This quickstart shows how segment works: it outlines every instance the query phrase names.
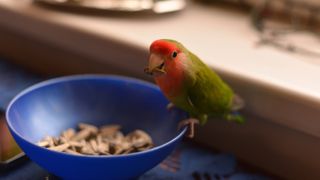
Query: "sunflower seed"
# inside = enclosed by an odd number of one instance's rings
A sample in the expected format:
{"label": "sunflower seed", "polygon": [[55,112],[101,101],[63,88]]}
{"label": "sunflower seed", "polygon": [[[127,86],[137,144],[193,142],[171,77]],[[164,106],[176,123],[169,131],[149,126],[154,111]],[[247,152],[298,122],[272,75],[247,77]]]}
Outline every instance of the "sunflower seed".
{"label": "sunflower seed", "polygon": [[39,142],[38,141],[37,145],[43,147],[49,147],[49,142],[44,140],[43,140]]}
{"label": "sunflower seed", "polygon": [[66,144],[62,144],[57,146],[47,148],[49,149],[61,152],[67,149],[67,147],[68,149],[70,145],[67,143]]}
{"label": "sunflower seed", "polygon": [[66,152],[72,154],[78,155],[82,155],[82,154],[74,150],[68,149],[66,149],[62,152]]}
{"label": "sunflower seed", "polygon": [[91,132],[92,134],[96,134],[98,132],[98,128],[95,126],[88,124],[82,123],[81,122],[78,126],[80,130],[87,130]]}
{"label": "sunflower seed", "polygon": [[91,131],[87,129],[84,129],[80,131],[74,135],[71,139],[71,140],[78,141],[88,139],[91,134]]}
{"label": "sunflower seed", "polygon": [[118,131],[122,128],[121,127],[120,125],[104,125],[106,126],[102,126],[100,129],[100,133],[102,137],[108,137],[112,136],[118,132],[120,132]]}
{"label": "sunflower seed", "polygon": [[62,137],[68,140],[70,140],[75,134],[75,130],[71,128],[68,129],[61,134],[61,139]]}
{"label": "sunflower seed", "polygon": [[94,151],[90,145],[91,144],[86,143],[86,145],[81,148],[80,153],[90,155],[97,155],[96,151],[95,153]]}

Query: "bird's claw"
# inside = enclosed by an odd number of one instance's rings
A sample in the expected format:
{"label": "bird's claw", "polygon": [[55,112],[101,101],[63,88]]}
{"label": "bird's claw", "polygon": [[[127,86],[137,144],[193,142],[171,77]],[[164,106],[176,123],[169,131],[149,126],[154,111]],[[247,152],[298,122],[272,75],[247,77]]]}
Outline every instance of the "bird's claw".
{"label": "bird's claw", "polygon": [[187,126],[189,126],[188,130],[188,134],[186,135],[190,138],[193,138],[194,136],[194,128],[195,124],[199,124],[199,120],[194,118],[188,118],[190,119],[186,119],[182,121],[178,124],[178,128],[179,130],[184,127]]}
{"label": "bird's claw", "polygon": [[170,103],[166,106],[167,110],[171,111],[169,110],[171,110],[176,107],[175,106],[173,103]]}

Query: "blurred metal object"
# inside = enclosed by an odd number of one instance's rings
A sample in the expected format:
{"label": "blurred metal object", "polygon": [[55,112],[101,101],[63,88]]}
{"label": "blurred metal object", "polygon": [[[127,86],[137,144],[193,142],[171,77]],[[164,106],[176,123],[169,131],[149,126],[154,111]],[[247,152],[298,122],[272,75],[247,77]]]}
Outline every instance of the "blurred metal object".
{"label": "blurred metal object", "polygon": [[207,3],[228,5],[228,7],[236,7],[251,13],[251,22],[254,28],[258,32],[259,40],[256,46],[263,46],[261,45],[271,46],[277,49],[295,54],[299,54],[307,57],[320,58],[320,0],[199,0]]}
{"label": "blurred metal object", "polygon": [[263,19],[271,19],[284,22],[289,22],[293,26],[297,28],[302,28],[319,31],[320,29],[320,1],[317,2],[313,0],[302,1],[296,0],[259,0],[255,2],[248,2],[248,5],[252,7],[253,13],[253,21],[255,26],[259,29],[263,28],[261,23],[263,23]]}
{"label": "blurred metal object", "polygon": [[320,58],[320,53],[319,49],[320,45],[320,1],[318,2],[311,0],[307,1],[287,0],[259,0],[260,3],[254,2],[256,3],[251,2],[252,8],[252,23],[255,29],[259,32],[260,40],[257,45],[270,45],[278,49],[293,53],[299,54],[311,57]]}
{"label": "blurred metal object", "polygon": [[49,5],[78,8],[84,8],[100,10],[128,12],[153,11],[155,13],[165,13],[178,11],[183,9],[186,5],[186,0],[34,0],[37,2],[45,3]]}

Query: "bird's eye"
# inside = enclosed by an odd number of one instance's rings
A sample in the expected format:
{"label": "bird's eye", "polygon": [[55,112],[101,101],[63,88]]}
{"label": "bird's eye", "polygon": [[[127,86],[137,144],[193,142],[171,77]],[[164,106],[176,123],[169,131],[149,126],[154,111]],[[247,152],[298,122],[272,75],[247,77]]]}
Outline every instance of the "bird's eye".
{"label": "bird's eye", "polygon": [[172,58],[176,58],[178,53],[175,51],[173,51],[172,56]]}

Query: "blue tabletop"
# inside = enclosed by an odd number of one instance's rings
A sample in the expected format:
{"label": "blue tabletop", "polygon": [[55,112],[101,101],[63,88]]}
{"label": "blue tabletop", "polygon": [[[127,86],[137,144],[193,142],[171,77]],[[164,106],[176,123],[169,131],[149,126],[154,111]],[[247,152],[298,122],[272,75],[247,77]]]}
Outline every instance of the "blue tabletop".
{"label": "blue tabletop", "polygon": [[[222,179],[235,180],[262,180],[271,179],[264,175],[257,173],[249,173],[238,164],[235,157],[231,154],[223,153],[216,153],[189,142],[183,142],[165,161],[139,178],[139,180],[160,180],[164,179],[169,180],[181,179],[186,180],[212,180],[217,179],[224,180]],[[60,179],[52,175],[31,161],[29,160],[21,165],[1,175],[0,178],[2,179],[15,180],[13,179],[24,180],[50,179],[55,180]]]}

